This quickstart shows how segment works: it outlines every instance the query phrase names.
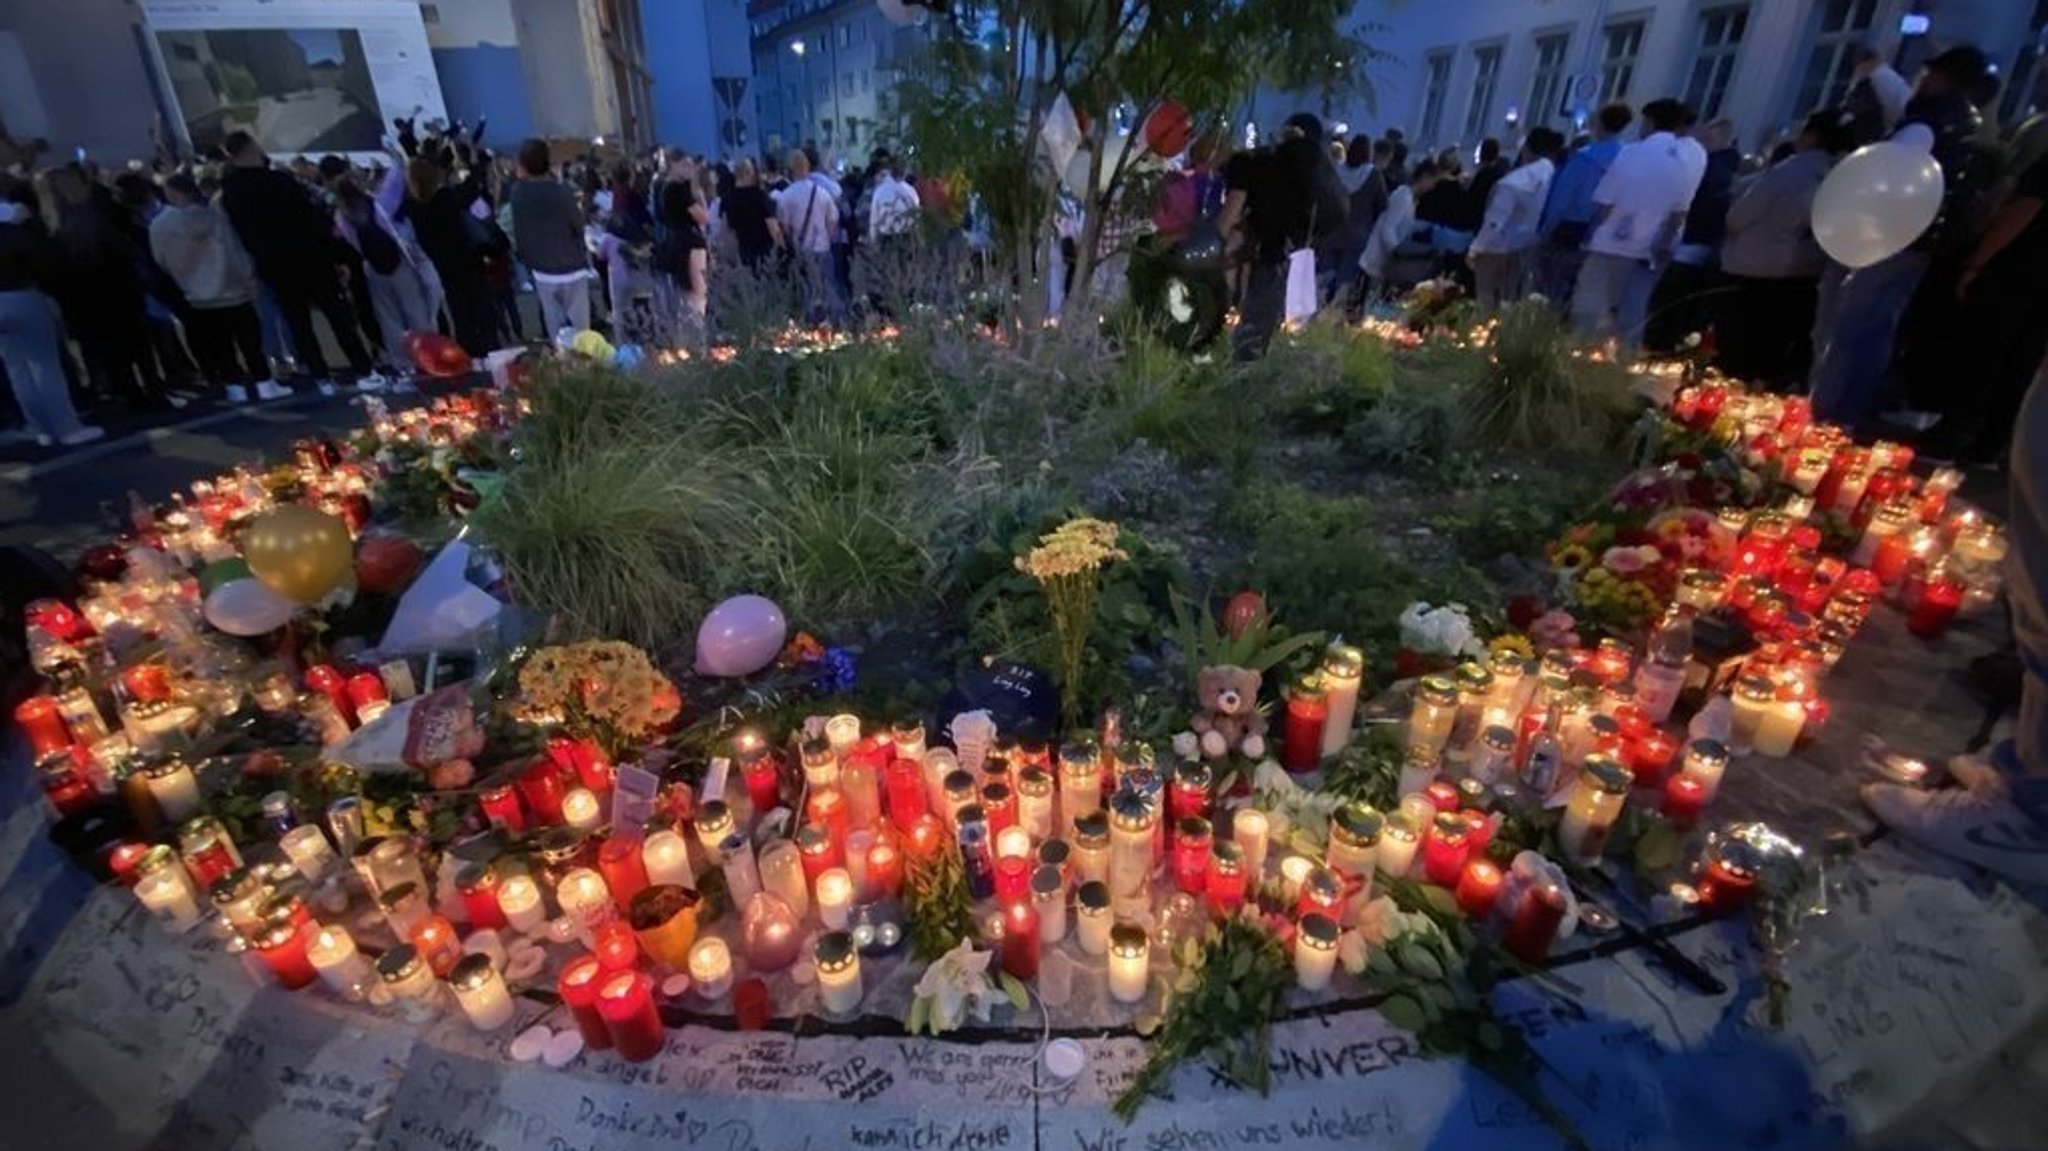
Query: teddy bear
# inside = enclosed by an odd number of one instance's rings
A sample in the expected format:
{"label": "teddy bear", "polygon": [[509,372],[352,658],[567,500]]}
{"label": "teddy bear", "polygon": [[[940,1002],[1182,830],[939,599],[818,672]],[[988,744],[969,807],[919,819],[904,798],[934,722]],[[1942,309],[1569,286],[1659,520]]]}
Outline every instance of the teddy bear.
{"label": "teddy bear", "polygon": [[1252,759],[1261,758],[1265,753],[1266,718],[1257,708],[1262,675],[1245,667],[1222,665],[1201,668],[1197,678],[1197,696],[1199,707],[1190,724],[1199,741],[1199,750],[1204,758],[1214,760],[1239,752]]}

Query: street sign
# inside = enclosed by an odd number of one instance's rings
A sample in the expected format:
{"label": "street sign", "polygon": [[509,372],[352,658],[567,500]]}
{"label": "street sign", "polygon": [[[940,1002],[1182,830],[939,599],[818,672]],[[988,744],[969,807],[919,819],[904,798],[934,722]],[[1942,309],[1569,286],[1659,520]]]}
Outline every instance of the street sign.
{"label": "street sign", "polygon": [[1569,117],[1576,116],[1591,111],[1599,96],[1603,80],[1601,73],[1595,71],[1574,74],[1566,84],[1560,114]]}

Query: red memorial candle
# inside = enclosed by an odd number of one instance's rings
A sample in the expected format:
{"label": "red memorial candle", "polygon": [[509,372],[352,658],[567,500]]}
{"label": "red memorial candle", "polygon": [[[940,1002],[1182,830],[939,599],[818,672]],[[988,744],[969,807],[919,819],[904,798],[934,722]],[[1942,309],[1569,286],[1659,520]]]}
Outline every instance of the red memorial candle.
{"label": "red memorial candle", "polygon": [[1710,858],[1696,886],[1702,909],[1710,914],[1724,915],[1738,909],[1750,901],[1755,893],[1755,876]]}
{"label": "red memorial candle", "polygon": [[1626,760],[1637,786],[1655,786],[1665,777],[1680,747],[1678,736],[1660,729],[1652,729],[1626,745]]}
{"label": "red memorial candle", "polygon": [[307,689],[325,695],[352,728],[356,723],[356,712],[347,690],[346,680],[336,668],[329,664],[318,664],[307,668],[304,674],[304,683]]}
{"label": "red memorial candle", "polygon": [[634,970],[615,974],[605,980],[596,993],[596,1008],[611,1045],[620,1058],[628,1062],[641,1062],[651,1059],[661,1051],[664,1038],[662,1025],[653,995],[653,980],[645,974]]}
{"label": "red memorial candle", "polygon": [[365,671],[349,677],[346,682],[346,689],[352,705],[358,713],[367,705],[380,702],[388,702],[388,693],[382,677],[375,672]]}
{"label": "red memorial candle", "polygon": [[904,865],[902,853],[893,834],[884,833],[869,849],[867,856],[867,880],[870,888],[880,896],[894,897],[900,894],[904,879]]}
{"label": "red memorial candle", "polygon": [[597,995],[604,970],[600,961],[595,955],[586,955],[573,960],[562,969],[558,979],[558,991],[563,1002],[568,1008],[586,1047],[593,1050],[608,1050],[612,1044],[611,1034],[596,1005]]}
{"label": "red memorial candle", "polygon": [[1696,777],[1680,773],[1672,776],[1665,782],[1662,811],[1667,820],[1680,827],[1690,827],[1695,824],[1703,812],[1709,797],[1706,783]]}
{"label": "red memorial candle", "polygon": [[14,709],[14,721],[30,742],[31,760],[37,760],[69,747],[72,740],[55,698],[47,695],[29,697]]}
{"label": "red memorial candle", "polygon": [[1503,874],[1497,866],[1485,859],[1474,859],[1468,863],[1456,886],[1454,898],[1462,913],[1473,919],[1485,919],[1490,915],[1500,892],[1503,882]]}
{"label": "red memorial candle", "polygon": [[837,787],[823,787],[811,792],[807,805],[809,822],[824,829],[834,845],[835,856],[841,850],[851,829],[848,808],[844,794]]}
{"label": "red memorial candle", "polygon": [[1039,967],[1041,947],[1039,914],[1028,897],[1022,900],[1011,903],[1001,918],[1001,963],[1003,971],[1020,980],[1035,979]]}
{"label": "red memorial candle", "polygon": [[458,873],[456,881],[458,893],[464,907],[466,919],[474,929],[503,929],[509,924],[498,899],[500,877],[495,866],[486,864],[481,866],[469,867]]}
{"label": "red memorial candle", "polygon": [[628,922],[622,919],[611,919],[600,924],[591,931],[592,953],[606,971],[620,971],[632,968],[639,962],[640,950],[636,934]]}
{"label": "red memorial candle", "polygon": [[549,759],[536,759],[520,776],[516,785],[527,810],[531,812],[535,823],[545,826],[558,825],[563,821],[562,805],[566,789],[559,770]]}
{"label": "red memorial candle", "polygon": [[308,932],[287,922],[270,926],[253,944],[254,951],[283,987],[292,990],[300,989],[315,981],[318,975],[310,960],[308,949]]}
{"label": "red memorial candle", "polygon": [[891,822],[906,833],[910,831],[917,819],[927,811],[927,791],[920,766],[915,760],[897,759],[890,764],[885,773],[885,791],[887,812]]}
{"label": "red memorial candle", "polygon": [[650,883],[642,855],[642,840],[614,835],[606,840],[598,850],[597,863],[615,902],[622,914],[628,913],[633,898]]}
{"label": "red memorial candle", "polygon": [[1198,816],[1182,818],[1177,825],[1177,833],[1173,847],[1173,872],[1177,889],[1188,894],[1201,895],[1206,891],[1213,833],[1209,821]]}
{"label": "red memorial candle", "polygon": [[807,886],[815,889],[819,877],[826,871],[844,866],[843,850],[833,839],[829,830],[819,825],[811,824],[799,829],[794,838]]}
{"label": "red memorial candle", "polygon": [[742,753],[741,773],[752,806],[757,815],[764,815],[780,806],[780,773],[778,761],[763,748],[753,748]]}
{"label": "red memorial candle", "polygon": [[998,903],[1007,905],[1030,897],[1029,881],[1035,862],[1029,855],[1021,856],[1012,855],[996,858],[994,866],[994,893]]}
{"label": "red memorial candle", "polygon": [[1423,847],[1424,874],[1429,881],[1443,887],[1455,886],[1463,872],[1470,854],[1470,837],[1469,826],[1462,815],[1446,812],[1438,816]]}
{"label": "red memorial candle", "polygon": [[1560,887],[1547,883],[1532,888],[1525,892],[1513,915],[1503,939],[1503,944],[1510,953],[1527,964],[1540,964],[1546,959],[1566,910],[1565,894]]}
{"label": "red memorial candle", "polygon": [[1909,612],[1906,623],[1909,631],[1922,638],[1930,639],[1939,637],[1952,622],[1960,607],[1964,592],[1964,583],[1942,572],[1930,574],[1918,601]]}
{"label": "red memorial candle", "polygon": [[1328,715],[1327,699],[1317,679],[1310,675],[1296,684],[1288,693],[1283,728],[1281,763],[1286,770],[1297,773],[1314,770],[1320,763],[1323,732]]}
{"label": "red memorial candle", "polygon": [[171,694],[167,670],[161,663],[141,663],[125,669],[119,674],[129,699],[138,703],[156,703],[168,700]]}
{"label": "red memorial candle", "polygon": [[512,784],[502,784],[484,789],[479,795],[478,803],[486,821],[492,826],[512,834],[518,834],[526,829],[526,821],[517,792]]}

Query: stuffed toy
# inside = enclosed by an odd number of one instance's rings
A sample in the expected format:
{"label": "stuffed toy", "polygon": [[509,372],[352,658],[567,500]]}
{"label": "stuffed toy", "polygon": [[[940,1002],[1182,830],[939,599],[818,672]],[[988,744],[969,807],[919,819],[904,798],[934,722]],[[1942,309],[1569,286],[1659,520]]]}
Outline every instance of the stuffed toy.
{"label": "stuffed toy", "polygon": [[1267,730],[1267,721],[1257,708],[1262,676],[1259,672],[1242,667],[1225,665],[1201,668],[1197,680],[1198,710],[1189,725],[1199,740],[1200,752],[1204,758],[1214,760],[1239,752],[1253,760],[1265,755],[1264,735]]}

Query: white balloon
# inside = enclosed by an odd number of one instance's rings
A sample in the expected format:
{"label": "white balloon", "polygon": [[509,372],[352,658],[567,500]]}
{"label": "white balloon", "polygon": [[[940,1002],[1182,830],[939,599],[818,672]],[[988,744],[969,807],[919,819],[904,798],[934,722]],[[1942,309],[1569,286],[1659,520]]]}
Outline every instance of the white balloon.
{"label": "white balloon", "polygon": [[206,597],[203,607],[205,617],[217,629],[231,635],[246,637],[261,635],[282,627],[296,615],[299,605],[273,591],[255,578],[241,578],[222,584]]}
{"label": "white balloon", "polygon": [[1835,260],[1851,268],[1869,267],[1905,249],[1925,231],[1939,212],[1944,185],[1940,167],[1927,153],[1891,141],[1862,146],[1835,166],[1816,193],[1812,211],[1812,229],[1817,242]]}

